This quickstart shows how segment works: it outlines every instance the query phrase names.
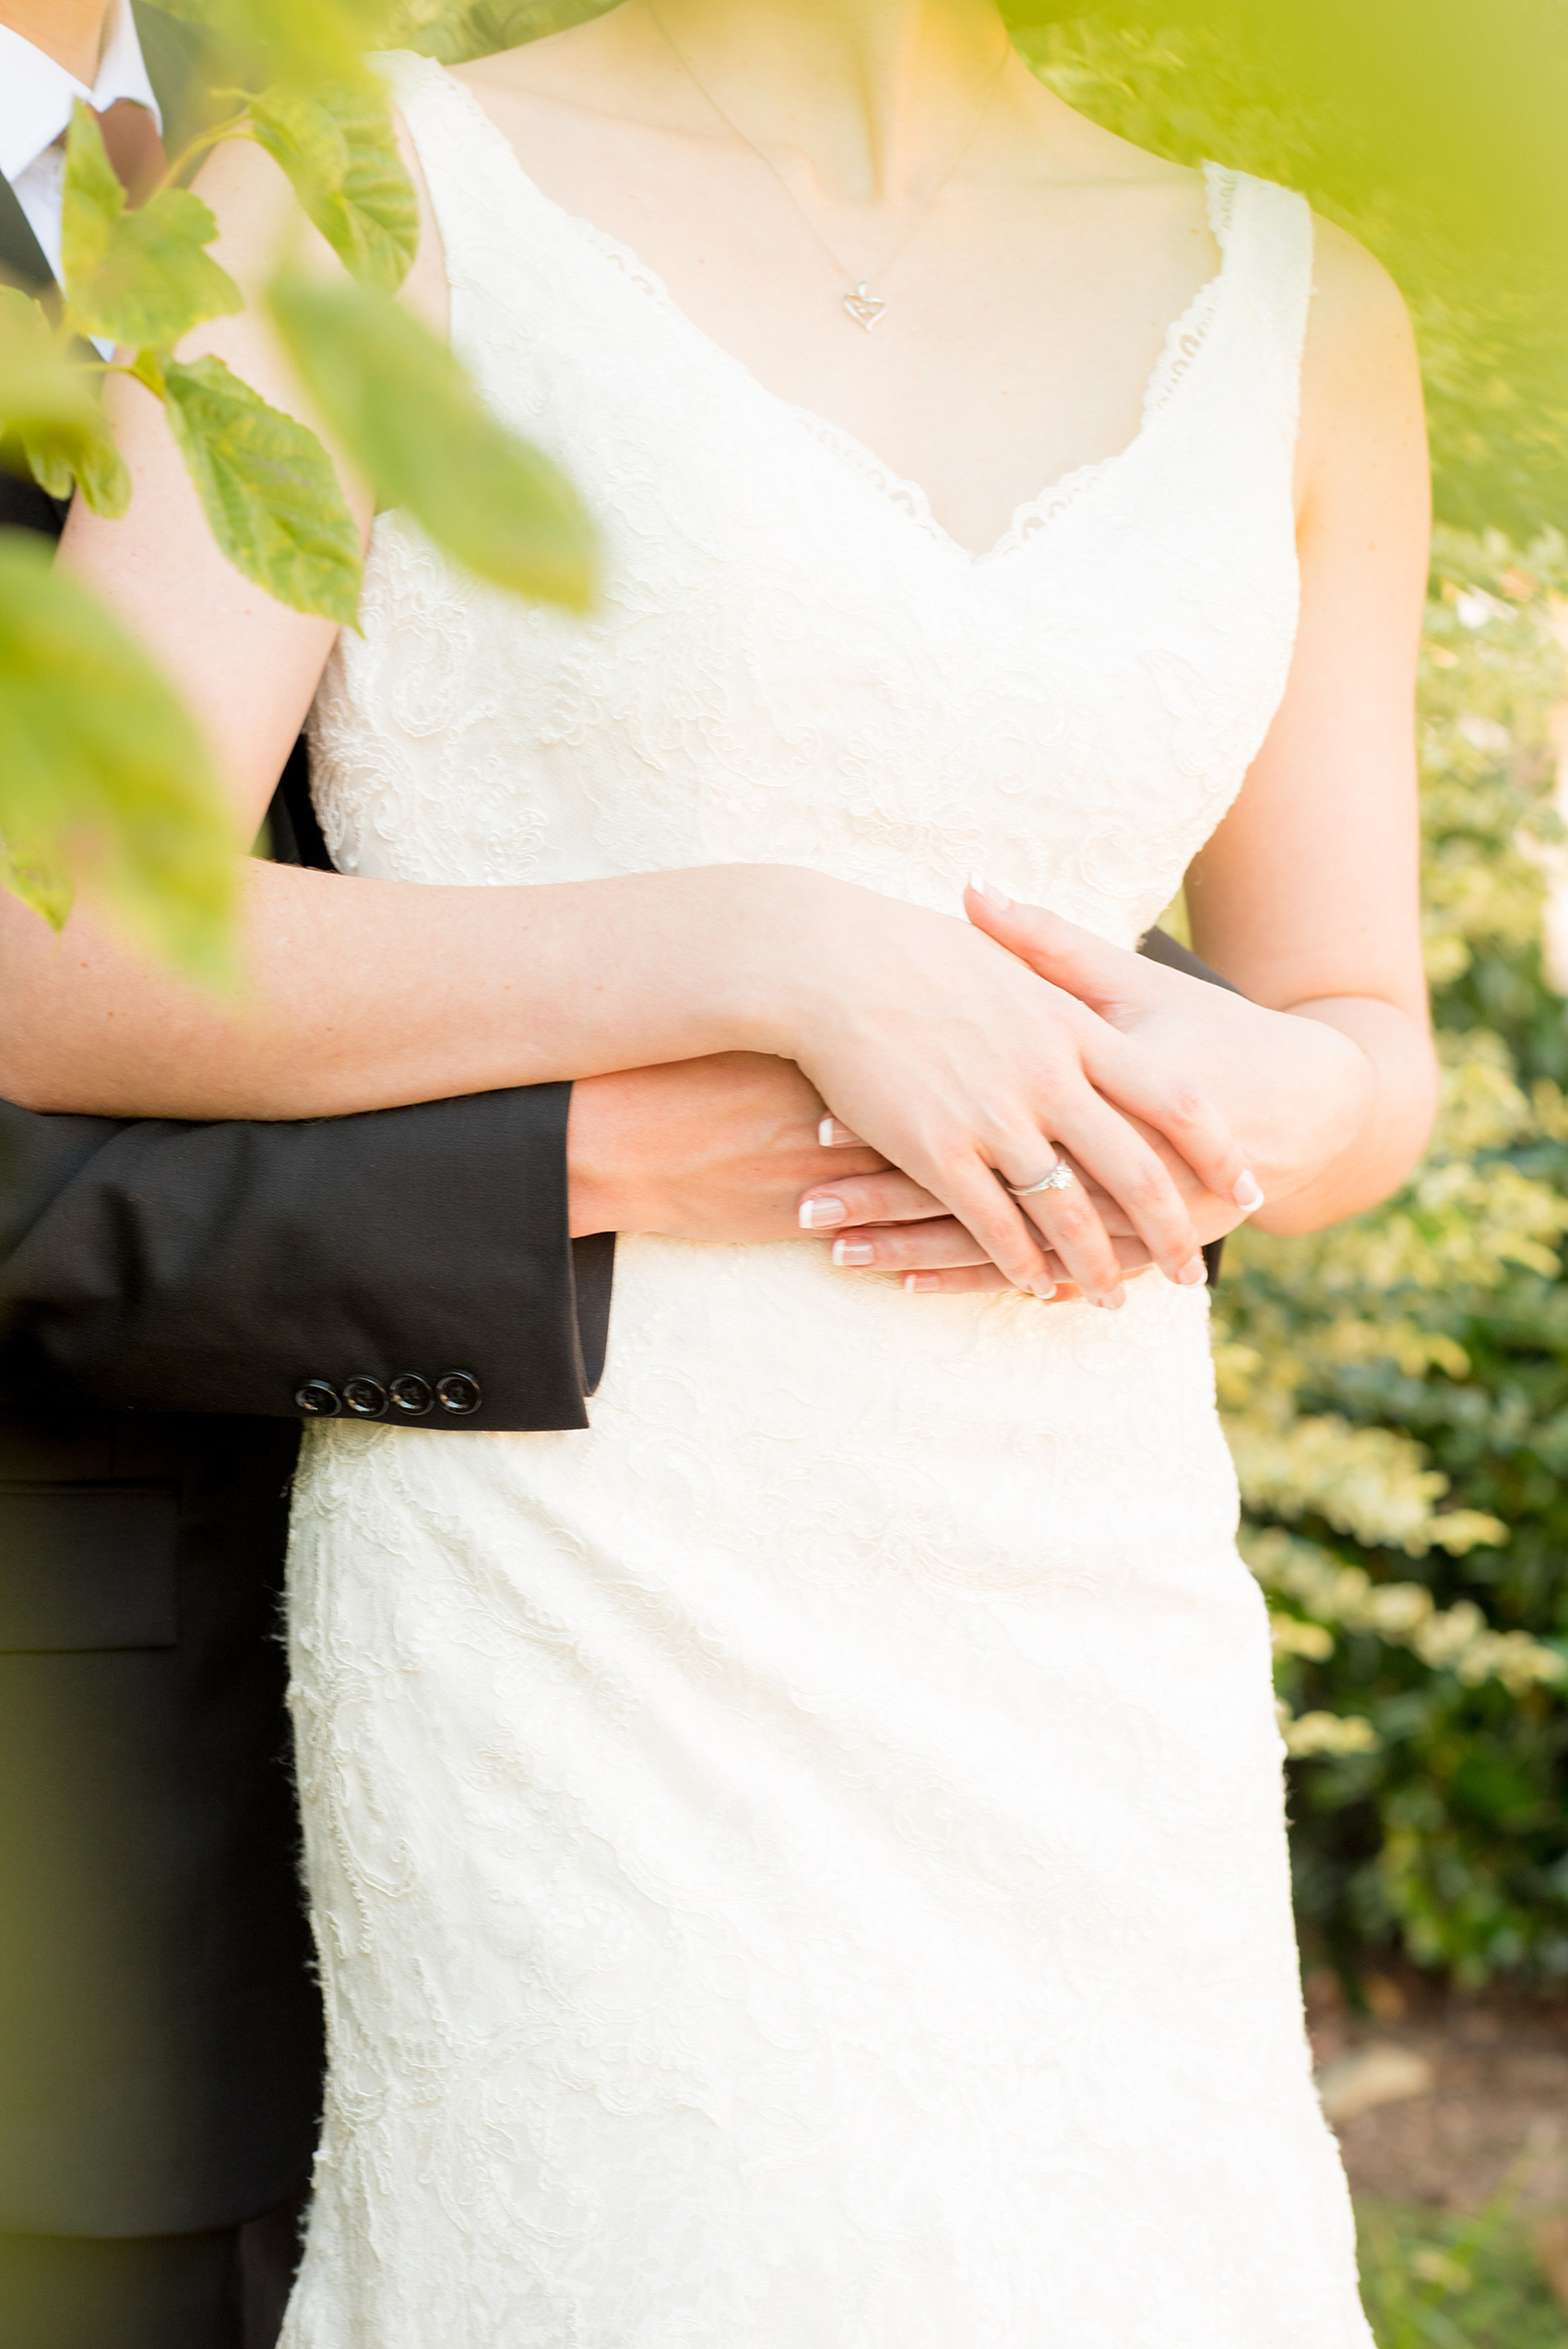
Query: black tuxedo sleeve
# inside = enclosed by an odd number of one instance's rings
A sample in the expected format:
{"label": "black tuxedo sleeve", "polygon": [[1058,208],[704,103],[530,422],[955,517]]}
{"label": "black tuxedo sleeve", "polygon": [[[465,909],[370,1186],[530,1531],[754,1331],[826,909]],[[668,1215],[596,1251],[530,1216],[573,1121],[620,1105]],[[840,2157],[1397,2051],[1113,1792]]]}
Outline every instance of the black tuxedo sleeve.
{"label": "black tuxedo sleeve", "polygon": [[[0,1404],[27,1409],[129,1407],[303,1418],[323,1413],[399,1419],[399,1401],[419,1405],[408,1424],[473,1429],[578,1428],[603,1367],[613,1270],[614,1235],[569,1241],[564,1132],[570,1088],[562,1083],[304,1123],[118,1121],[32,1113],[0,1101]],[[1157,930],[1140,950],[1219,985],[1229,984]]]}
{"label": "black tuxedo sleeve", "polygon": [[279,1416],[356,1415],[451,1429],[578,1428],[603,1362],[614,1244],[612,1234],[574,1244],[568,1236],[565,1143],[569,1086],[558,1083],[307,1123],[120,1121],[34,1113],[0,1102],[0,1403],[25,1409],[118,1407]]}

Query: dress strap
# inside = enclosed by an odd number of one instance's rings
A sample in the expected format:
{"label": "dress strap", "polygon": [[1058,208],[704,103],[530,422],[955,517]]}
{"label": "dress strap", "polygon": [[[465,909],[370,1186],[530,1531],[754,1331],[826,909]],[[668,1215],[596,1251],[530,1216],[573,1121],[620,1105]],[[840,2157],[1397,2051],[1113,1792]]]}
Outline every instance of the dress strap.
{"label": "dress strap", "polygon": [[458,118],[446,70],[435,60],[412,50],[377,53],[369,62],[386,86],[393,102],[404,121],[422,166],[435,161],[453,161],[452,144]]}
{"label": "dress strap", "polygon": [[526,189],[504,137],[466,89],[443,65],[422,54],[403,51],[378,54],[371,62],[386,85],[418,157],[444,252],[447,277],[454,297],[453,341],[462,339],[456,306],[478,283],[482,274],[480,253],[485,250],[493,263],[500,221],[517,206],[519,185]]}
{"label": "dress strap", "polygon": [[1224,256],[1243,346],[1242,360],[1252,368],[1259,391],[1270,390],[1277,399],[1280,424],[1293,447],[1299,421],[1301,360],[1313,288],[1314,221],[1304,197],[1274,182],[1212,165],[1205,166],[1209,186],[1211,223]]}

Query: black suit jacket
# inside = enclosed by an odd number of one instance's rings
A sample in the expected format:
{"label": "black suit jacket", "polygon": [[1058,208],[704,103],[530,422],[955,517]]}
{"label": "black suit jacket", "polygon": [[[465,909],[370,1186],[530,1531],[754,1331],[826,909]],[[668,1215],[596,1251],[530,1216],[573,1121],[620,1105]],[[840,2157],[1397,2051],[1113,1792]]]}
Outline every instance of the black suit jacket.
{"label": "black suit jacket", "polygon": [[[318,2107],[321,2022],[299,1889],[279,1621],[290,1480],[306,1411],[354,1402],[383,1417],[410,1401],[420,1424],[450,1431],[579,1426],[603,1355],[613,1241],[568,1242],[564,1141],[568,1087],[551,1085],[307,1125],[196,1125],[40,1115],[0,1103],[0,2231],[128,2236],[213,2228],[261,2212],[302,2186],[309,2171]],[[144,50],[167,117],[177,123],[195,62],[185,28],[138,6]],[[298,753],[269,817],[275,854],[325,864]],[[35,286],[48,270],[9,187],[0,179],[0,268]],[[0,523],[55,531],[64,512],[30,484],[0,473]]]}

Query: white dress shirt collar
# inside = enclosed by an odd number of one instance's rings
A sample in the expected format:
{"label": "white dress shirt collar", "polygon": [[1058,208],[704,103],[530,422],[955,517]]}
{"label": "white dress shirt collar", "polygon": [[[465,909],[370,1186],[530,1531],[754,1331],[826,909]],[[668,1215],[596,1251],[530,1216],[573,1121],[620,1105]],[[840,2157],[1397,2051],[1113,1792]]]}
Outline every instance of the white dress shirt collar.
{"label": "white dress shirt collar", "polygon": [[148,107],[162,130],[161,113],[144,61],[129,0],[115,0],[109,36],[95,83],[89,88],[14,30],[0,25],[0,173],[13,184],[51,147],[68,125],[74,101],[80,97],[101,112],[120,98],[133,99]]}

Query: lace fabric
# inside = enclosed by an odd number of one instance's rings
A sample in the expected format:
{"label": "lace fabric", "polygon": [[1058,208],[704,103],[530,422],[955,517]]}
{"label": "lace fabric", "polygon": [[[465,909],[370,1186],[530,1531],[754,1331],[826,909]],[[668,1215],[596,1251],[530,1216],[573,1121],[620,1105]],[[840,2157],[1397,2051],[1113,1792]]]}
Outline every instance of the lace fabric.
{"label": "lace fabric", "polygon": [[[705,1246],[623,1240],[607,1374],[587,1434],[469,1437],[341,1425],[310,1430],[296,1494],[291,1638],[308,1873],[331,2031],[331,2081],[309,2244],[284,2349],[1367,2349],[1342,2173],[1312,2092],[1292,1929],[1265,1608],[1234,1548],[1235,1485],[1215,1415],[1205,1298],[1146,1278],[1117,1317],[1007,1296],[921,1300],[832,1272],[811,1246]],[[634,257],[546,201],[459,82],[422,59],[387,63],[440,217],[459,344],[494,408],[565,462],[605,527],[609,590],[588,626],[500,599],[456,574],[397,513],[375,523],[362,625],[336,651],[313,719],[323,826],[348,870],[471,883],[576,879],[735,858],[798,862],[949,911],[970,867],[1130,944],[1239,789],[1283,690],[1297,616],[1290,480],[1312,233],[1297,197],[1210,169],[1222,271],[1172,330],[1130,448],[1035,499],[979,562],[938,530],[921,494],[831,426],[777,399],[679,313]]]}

